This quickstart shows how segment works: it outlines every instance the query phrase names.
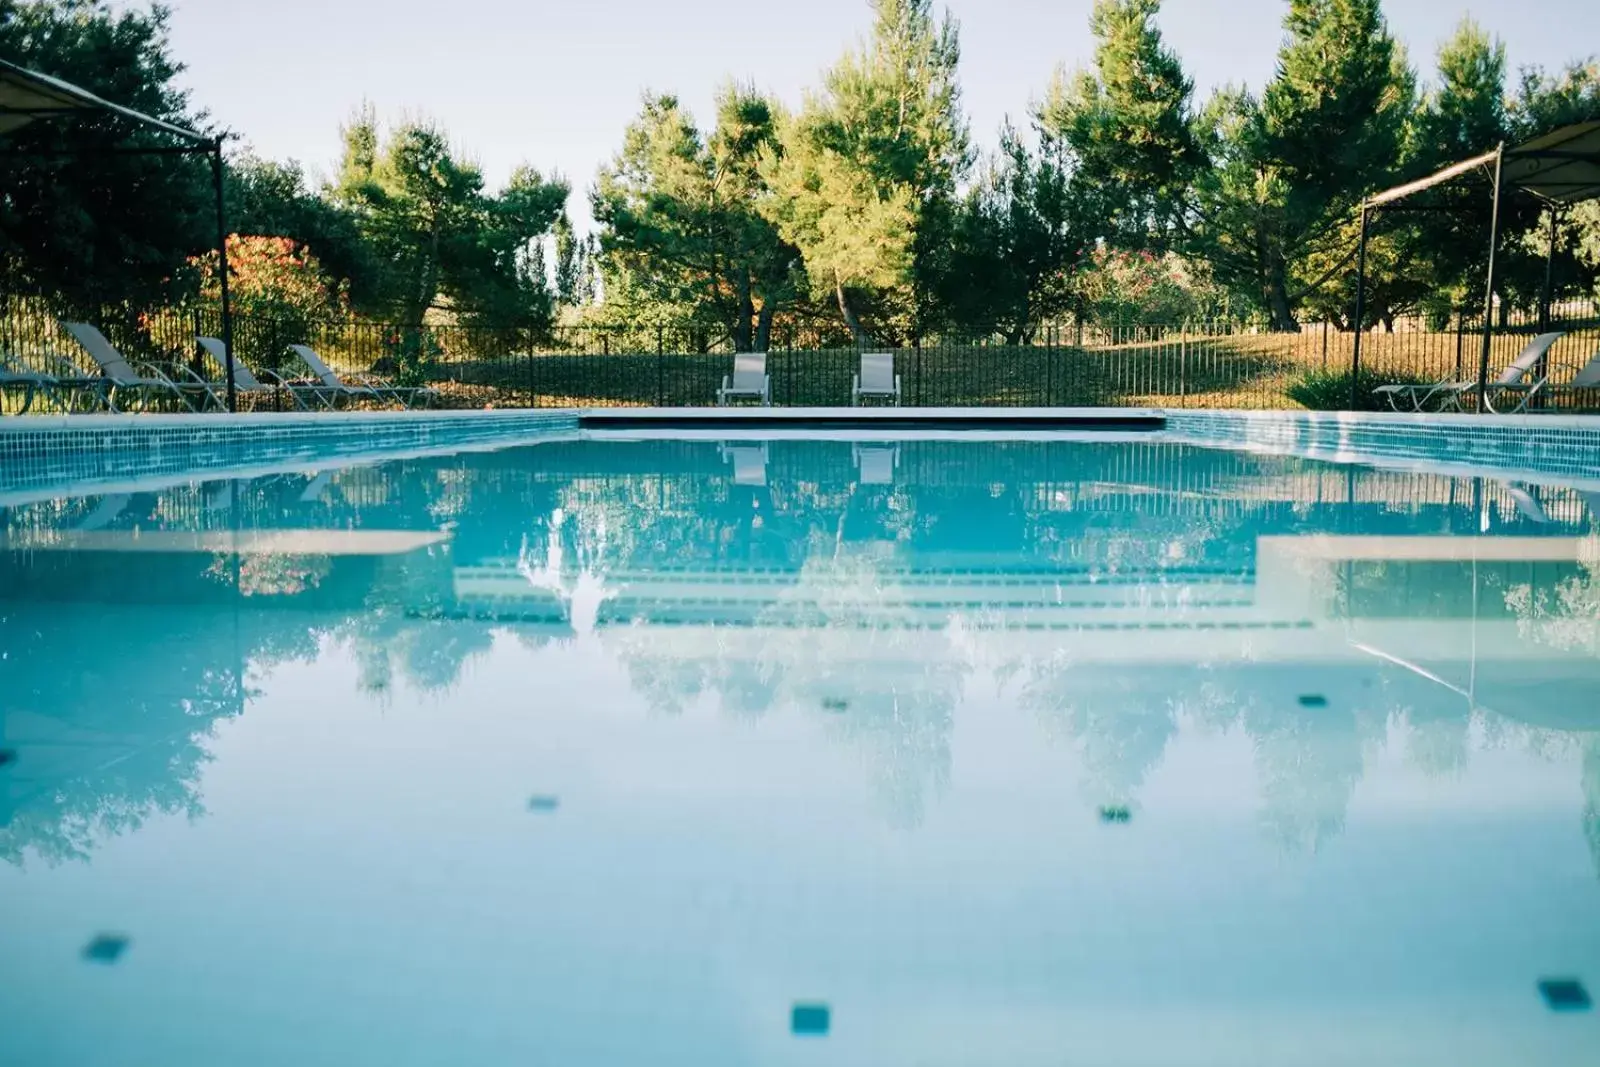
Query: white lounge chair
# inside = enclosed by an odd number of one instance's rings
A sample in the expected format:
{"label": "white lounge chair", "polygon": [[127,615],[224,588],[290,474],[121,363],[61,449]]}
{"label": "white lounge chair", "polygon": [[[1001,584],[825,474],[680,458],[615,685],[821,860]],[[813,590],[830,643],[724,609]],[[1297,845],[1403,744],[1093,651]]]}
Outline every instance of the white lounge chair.
{"label": "white lounge chair", "polygon": [[899,406],[901,395],[901,377],[894,373],[894,355],[889,352],[862,352],[860,359],[860,369],[853,382],[851,400],[852,406],[860,406],[864,398],[873,397],[886,400],[894,406]]}
{"label": "white lounge chair", "polygon": [[1572,378],[1564,382],[1556,382],[1547,380],[1554,377],[1554,371],[1547,377],[1546,396],[1558,397],[1564,393],[1591,392],[1600,393],[1600,351],[1597,351],[1584,366],[1577,368]]}
{"label": "white lounge chair", "polygon": [[758,400],[762,406],[770,406],[770,378],[765,369],[767,354],[762,352],[736,354],[732,377],[725,376],[717,394],[718,406],[727,406],[730,399],[743,397]]}
{"label": "white lounge chair", "polygon": [[[1490,411],[1496,410],[1493,403],[1503,392],[1521,397],[1509,413],[1521,412],[1549,380],[1548,373],[1536,381],[1528,382],[1527,377],[1548,354],[1549,350],[1566,333],[1559,331],[1537,335],[1494,381],[1489,382],[1485,402]],[[1461,412],[1464,400],[1478,391],[1477,380],[1455,381],[1447,378],[1429,385],[1387,385],[1376,387],[1374,394],[1384,398],[1395,411],[1424,412],[1437,400],[1442,411],[1446,406]]]}
{"label": "white lounge chair", "polygon": [[101,377],[82,377],[60,380],[63,386],[97,391],[110,411],[118,412],[118,393],[130,392],[147,397],[152,394],[173,396],[193,413],[211,404],[222,406],[222,402],[209,384],[187,367],[176,367],[179,377],[174,378],[153,367],[134,364],[115,348],[98,328],[86,323],[62,321],[61,325],[100,368]]}
{"label": "white lounge chair", "polygon": [[241,361],[232,357],[223,341],[214,337],[197,336],[196,340],[203,350],[216,361],[223,371],[223,381],[211,383],[214,394],[225,398],[227,389],[226,380],[227,368],[232,365],[235,393],[260,396],[267,395],[275,396],[288,395],[296,407],[302,410],[310,410],[305,397],[321,402],[321,387],[292,384],[271,371],[263,370],[260,374],[270,380],[263,381]]}
{"label": "white lounge chair", "polygon": [[418,404],[429,405],[437,398],[437,391],[424,387],[400,387],[374,376],[362,374],[350,374],[343,378],[324,362],[312,348],[303,344],[290,344],[289,349],[304,362],[321,382],[320,394],[330,406],[339,398],[398,403],[408,409]]}
{"label": "white lounge chair", "polygon": [[853,449],[859,472],[858,481],[860,485],[892,485],[899,458],[899,448],[891,445],[873,446],[856,445]]}
{"label": "white lounge chair", "polygon": [[766,486],[766,467],[768,456],[766,444],[747,444],[745,445],[722,445],[721,452],[723,459],[733,463],[733,482],[739,485]]}

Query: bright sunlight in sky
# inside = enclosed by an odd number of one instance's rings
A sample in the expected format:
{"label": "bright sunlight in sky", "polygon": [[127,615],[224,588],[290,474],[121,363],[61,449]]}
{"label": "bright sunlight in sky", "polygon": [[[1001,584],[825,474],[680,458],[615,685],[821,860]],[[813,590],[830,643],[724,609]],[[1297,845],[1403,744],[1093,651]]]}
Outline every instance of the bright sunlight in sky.
{"label": "bright sunlight in sky", "polygon": [[[297,159],[316,175],[332,171],[339,153],[338,127],[366,99],[387,119],[420,114],[441,122],[457,145],[480,162],[492,186],[522,162],[565,175],[575,189],[570,209],[582,229],[589,218],[587,194],[597,168],[613,155],[645,89],[675,93],[706,123],[716,87],[730,77],[753,82],[792,105],[871,23],[868,0],[814,0],[784,4],[761,0],[281,0],[173,0],[173,43],[197,102],[264,157]],[[960,23],[964,101],[976,145],[987,147],[1007,114],[1020,124],[1056,66],[1086,64],[1093,55],[1087,17],[1093,0],[950,0],[948,6]],[[1600,49],[1600,23],[1589,0],[1509,0],[1469,9],[1463,0],[1384,0],[1390,23],[1424,77],[1432,77],[1435,48],[1468,10],[1508,46],[1511,69],[1535,63],[1553,69]],[[1166,0],[1159,22],[1204,96],[1213,86],[1242,81],[1257,87],[1271,74],[1286,0]]]}

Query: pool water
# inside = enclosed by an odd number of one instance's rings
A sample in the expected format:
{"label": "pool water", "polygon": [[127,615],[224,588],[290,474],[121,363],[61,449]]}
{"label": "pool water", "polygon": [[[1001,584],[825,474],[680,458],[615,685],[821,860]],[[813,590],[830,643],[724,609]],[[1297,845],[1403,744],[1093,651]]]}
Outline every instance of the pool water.
{"label": "pool water", "polygon": [[1572,1064],[1600,1061],[1600,766],[1600,493],[1333,465],[1142,440],[664,441],[583,440],[18,504],[0,515],[0,1065],[559,1065]]}

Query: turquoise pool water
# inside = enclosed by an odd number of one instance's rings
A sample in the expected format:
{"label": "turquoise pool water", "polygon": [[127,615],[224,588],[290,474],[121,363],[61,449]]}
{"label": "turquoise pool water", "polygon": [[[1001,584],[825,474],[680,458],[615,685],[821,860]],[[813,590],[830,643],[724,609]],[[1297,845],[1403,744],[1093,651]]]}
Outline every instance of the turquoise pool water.
{"label": "turquoise pool water", "polygon": [[1600,883],[1600,493],[1348,467],[1143,441],[582,441],[19,504],[0,514],[0,1065],[807,1064],[1582,1064],[1600,1059]]}

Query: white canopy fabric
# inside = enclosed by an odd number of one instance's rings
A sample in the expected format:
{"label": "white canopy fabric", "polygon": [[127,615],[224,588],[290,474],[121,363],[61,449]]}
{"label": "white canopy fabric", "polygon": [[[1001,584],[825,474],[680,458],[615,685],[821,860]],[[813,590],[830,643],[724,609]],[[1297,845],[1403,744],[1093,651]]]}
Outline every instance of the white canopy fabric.
{"label": "white canopy fabric", "polygon": [[1510,187],[1525,189],[1555,203],[1569,204],[1600,197],[1600,120],[1566,126],[1507,150],[1502,167],[1502,181]]}
{"label": "white canopy fabric", "polygon": [[65,116],[81,112],[100,112],[117,114],[146,126],[191,142],[204,144],[212,141],[211,137],[111,102],[66,81],[0,60],[0,134],[9,133],[37,119]]}
{"label": "white canopy fabric", "polygon": [[[1572,204],[1600,196],[1600,120],[1568,125],[1503,151],[1501,170],[1501,189],[1522,189],[1555,204]],[[1365,206],[1371,208],[1397,201],[1481,168],[1491,172],[1498,151],[1491,151],[1448,166],[1432,174],[1374,194],[1365,201]]]}

